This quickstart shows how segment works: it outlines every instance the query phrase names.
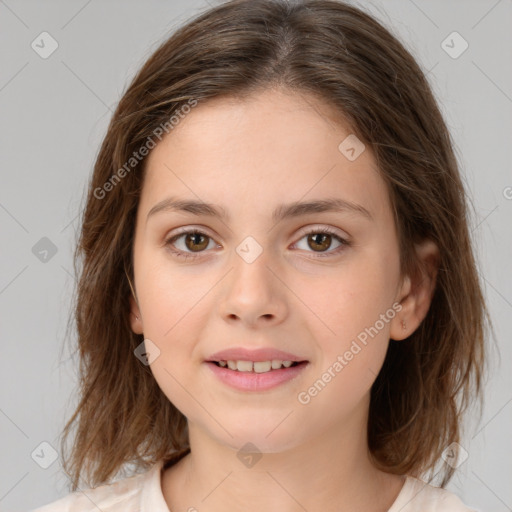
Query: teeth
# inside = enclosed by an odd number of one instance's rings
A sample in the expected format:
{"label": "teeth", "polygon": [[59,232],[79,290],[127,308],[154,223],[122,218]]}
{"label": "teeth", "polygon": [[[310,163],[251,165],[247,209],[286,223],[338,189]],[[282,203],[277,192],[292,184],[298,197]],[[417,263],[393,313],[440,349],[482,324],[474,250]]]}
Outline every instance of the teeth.
{"label": "teeth", "polygon": [[236,363],[237,369],[238,371],[245,372],[252,372],[253,370],[253,363],[250,361],[237,361]]}
{"label": "teeth", "polygon": [[271,370],[271,365],[272,365],[271,361],[265,361],[263,362],[255,362],[253,363],[254,367],[254,372],[259,373],[267,372]]}
{"label": "teeth", "polygon": [[294,363],[291,361],[284,361],[278,360],[254,362],[242,360],[237,361],[231,360],[226,361],[218,361],[219,366],[223,367],[227,367],[231,370],[236,370],[242,372],[264,373],[284,367],[288,368]]}

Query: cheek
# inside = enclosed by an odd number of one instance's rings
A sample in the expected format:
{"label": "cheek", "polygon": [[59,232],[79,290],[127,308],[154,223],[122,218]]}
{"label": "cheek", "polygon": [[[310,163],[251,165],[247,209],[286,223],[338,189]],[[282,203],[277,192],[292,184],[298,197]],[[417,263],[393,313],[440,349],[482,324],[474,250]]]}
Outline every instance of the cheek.
{"label": "cheek", "polygon": [[330,337],[343,343],[355,337],[366,328],[373,326],[380,317],[387,312],[392,305],[396,283],[396,265],[388,260],[382,260],[367,257],[355,259],[349,262],[342,262],[338,271],[322,275],[317,275],[313,281],[304,281],[300,275],[290,286],[303,300],[305,311],[306,318],[310,319],[309,323],[318,323],[317,332],[324,338]]}
{"label": "cheek", "polygon": [[170,272],[168,264],[145,266],[141,264],[139,297],[143,314],[144,337],[150,340],[158,347],[159,355],[149,367],[163,392],[179,408],[180,404],[191,397],[183,390],[191,385],[190,378],[190,366],[199,362],[200,357],[196,349],[197,343],[202,337],[201,326],[206,325],[208,313],[213,306],[208,292],[214,285],[206,278],[194,277],[178,271]]}
{"label": "cheek", "polygon": [[302,404],[309,400],[314,405],[308,410],[324,415],[326,422],[341,417],[348,417],[368,394],[384,362],[389,343],[389,323],[396,313],[393,308],[381,309],[365,301],[358,304],[355,299],[345,304],[345,310],[337,315],[337,324],[332,323],[338,336],[325,336],[317,339],[322,354],[310,379],[302,390]]}
{"label": "cheek", "polygon": [[197,314],[200,305],[207,296],[209,291],[215,283],[213,277],[206,273],[202,277],[193,274],[189,269],[172,268],[169,263],[165,261],[156,265],[149,265],[142,269],[140,276],[140,299],[143,309],[145,334],[154,336],[165,341],[169,338],[175,338],[182,325],[190,322],[190,318]]}
{"label": "cheek", "polygon": [[[397,310],[393,306],[395,281],[398,274],[398,262],[391,257],[379,257],[376,251],[341,265],[339,271],[328,276],[317,276],[315,288],[302,287],[297,295],[307,297],[305,302],[311,311],[307,312],[309,328],[314,334],[319,352],[319,363],[316,377],[322,381],[320,384],[327,382],[335,396],[340,392],[342,397],[347,392],[354,397],[359,397],[368,389],[379,372],[384,360],[389,342],[390,321],[397,315]],[[301,287],[298,279],[295,284],[296,289]],[[330,370],[330,374],[322,373]],[[328,391],[324,396],[331,395]]]}
{"label": "cheek", "polygon": [[217,272],[198,268],[193,266],[179,265],[170,261],[164,250],[154,255],[149,251],[140,260],[137,271],[139,300],[143,311],[144,335],[149,338],[154,337],[162,346],[163,350],[167,350],[171,347],[180,350],[198,339],[199,328],[204,325],[214,306],[213,299],[215,288],[221,276]]}
{"label": "cheek", "polygon": [[188,417],[200,416],[200,410],[196,410],[197,403],[191,397],[201,396],[201,390],[197,388],[195,382],[197,378],[190,369],[200,364],[200,355],[197,349],[197,343],[203,336],[201,328],[206,325],[209,312],[214,306],[208,293],[213,285],[208,279],[184,275],[177,272],[171,273],[165,268],[154,268],[145,274],[144,291],[141,301],[144,305],[144,336],[154,342],[160,351],[158,356],[149,367],[160,388],[175,407]]}

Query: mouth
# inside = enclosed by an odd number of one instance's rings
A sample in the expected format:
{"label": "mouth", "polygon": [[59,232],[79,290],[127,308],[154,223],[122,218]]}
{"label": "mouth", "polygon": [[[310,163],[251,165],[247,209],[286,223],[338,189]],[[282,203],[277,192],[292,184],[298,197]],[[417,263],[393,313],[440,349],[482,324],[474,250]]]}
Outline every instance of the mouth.
{"label": "mouth", "polygon": [[238,360],[229,360],[209,361],[207,362],[215,365],[220,368],[224,368],[228,370],[247,373],[255,373],[259,374],[273,372],[283,369],[293,368],[307,363],[307,361],[294,361],[273,359],[275,360],[260,361]]}
{"label": "mouth", "polygon": [[282,385],[299,377],[311,362],[297,355],[270,347],[254,349],[250,349],[243,347],[234,347],[217,352],[211,355],[204,361],[214,377],[223,384],[240,391],[265,391]]}
{"label": "mouth", "polygon": [[207,367],[210,371],[212,376],[219,382],[235,390],[245,392],[261,392],[284,386],[285,384],[298,379],[309,365],[309,361],[301,360],[303,361],[280,360],[276,359],[260,361],[241,360],[229,359],[221,359],[217,360],[205,361]]}

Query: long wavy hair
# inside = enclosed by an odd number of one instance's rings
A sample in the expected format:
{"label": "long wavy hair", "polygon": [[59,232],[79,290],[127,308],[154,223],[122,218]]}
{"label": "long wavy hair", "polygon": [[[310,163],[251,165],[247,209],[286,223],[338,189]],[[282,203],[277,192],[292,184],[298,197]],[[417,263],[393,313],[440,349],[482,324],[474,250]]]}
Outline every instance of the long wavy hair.
{"label": "long wavy hair", "polygon": [[[192,102],[202,103],[220,96],[242,98],[270,87],[310,94],[331,106],[333,115],[344,121],[372,152],[389,192],[399,239],[401,274],[420,272],[413,244],[427,238],[438,244],[440,265],[430,309],[417,330],[404,341],[391,341],[383,366],[372,387],[368,427],[368,444],[374,464],[385,472],[431,478],[439,463],[443,487],[455,470],[439,461],[444,448],[461,439],[464,414],[473,401],[482,404],[487,326],[492,327],[482,293],[469,228],[468,196],[462,182],[452,140],[424,72],[401,42],[372,17],[354,6],[336,0],[232,0],[197,14],[160,45],[135,75],[116,108],[98,154],[88,188],[74,260],[77,281],[71,321],[76,324],[79,361],[79,399],[76,409],[64,428],[61,443],[63,465],[75,491],[84,478],[85,485],[94,487],[110,480],[129,463],[137,473],[162,459],[172,460],[190,451],[186,419],[163,394],[148,367],[134,357],[134,350],[144,339],[131,331],[129,317],[130,278],[133,282],[132,252],[136,213],[144,177],[143,148],[158,142],[162,128],[170,132],[173,123]],[[70,436],[73,441],[69,454],[65,442]]]}

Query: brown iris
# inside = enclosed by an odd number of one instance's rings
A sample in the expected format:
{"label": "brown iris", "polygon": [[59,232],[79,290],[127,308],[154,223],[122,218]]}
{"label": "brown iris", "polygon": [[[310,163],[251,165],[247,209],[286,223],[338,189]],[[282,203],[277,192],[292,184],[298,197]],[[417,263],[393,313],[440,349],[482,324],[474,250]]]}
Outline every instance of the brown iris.
{"label": "brown iris", "polygon": [[200,233],[188,233],[185,237],[185,243],[188,249],[195,252],[199,252],[207,247],[209,242],[209,237],[206,236]]}
{"label": "brown iris", "polygon": [[313,250],[315,247],[323,251],[329,248],[331,244],[332,240],[332,235],[323,233],[315,233],[308,235],[308,243]]}

